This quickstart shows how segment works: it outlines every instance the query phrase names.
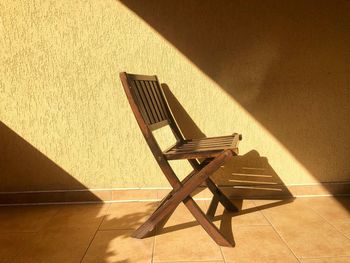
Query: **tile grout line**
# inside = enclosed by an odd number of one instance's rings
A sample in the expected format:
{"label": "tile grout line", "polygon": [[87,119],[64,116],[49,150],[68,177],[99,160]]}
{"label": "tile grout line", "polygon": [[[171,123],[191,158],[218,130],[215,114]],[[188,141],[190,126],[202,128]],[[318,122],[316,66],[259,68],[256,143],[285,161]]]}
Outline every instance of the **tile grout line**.
{"label": "tile grout line", "polygon": [[219,247],[223,261],[225,263],[226,263],[226,259],[222,250],[221,246],[219,246]]}
{"label": "tile grout line", "polygon": [[[222,257],[223,263],[226,263],[226,259],[222,250],[221,246],[219,244],[218,246]],[[209,200],[205,200],[204,203],[204,204],[206,211],[207,211],[209,207],[208,205],[208,201],[212,201],[211,200],[213,197]],[[217,204],[220,205],[220,204],[221,203]],[[216,209],[217,211],[217,208]],[[215,212],[216,214],[216,211]],[[215,214],[214,215],[215,217]]]}
{"label": "tile grout line", "polygon": [[[195,263],[204,263],[202,262],[208,263],[206,262],[213,263],[222,263],[222,260],[201,260],[197,261],[199,260],[193,260],[195,261],[190,261],[192,263],[192,262]],[[162,262],[155,262],[158,263],[185,263],[189,261],[160,261]]]}
{"label": "tile grout line", "polygon": [[[222,248],[219,244],[218,247],[219,247],[223,262],[224,263],[226,263],[226,259],[222,250]],[[210,200],[206,200],[205,199],[204,204],[207,211],[209,207],[208,202],[208,201],[212,201]],[[215,216],[218,207],[217,206],[214,216]],[[220,203],[217,205],[221,205]]]}
{"label": "tile grout line", "polygon": [[157,229],[157,225],[156,225],[154,230],[155,232],[155,234],[153,238],[154,239],[153,241],[152,254],[151,259],[151,263],[155,262],[154,261],[155,246],[156,242]]}
{"label": "tile grout line", "polygon": [[[96,236],[98,231],[99,231],[99,229],[101,226],[106,216],[106,215],[107,214],[103,215],[103,217],[94,234],[85,251],[80,261],[80,263],[82,263],[82,262],[86,255],[90,247]],[[106,209],[106,214],[109,211],[110,207],[110,206],[109,204],[107,211]]]}
{"label": "tile grout line", "polygon": [[[43,230],[58,213],[59,215],[59,213],[61,209],[57,207],[57,211],[53,212],[49,219],[35,231],[24,231],[10,232],[6,232],[0,233],[0,235],[3,234],[15,233],[16,234],[22,233],[27,234],[33,234],[34,242],[38,240],[40,240],[40,234],[43,233]],[[11,262],[15,263],[17,258],[24,254],[27,248],[28,248],[29,244],[26,244],[17,254],[10,262],[13,263]]]}
{"label": "tile grout line", "polygon": [[156,237],[158,233],[158,227],[159,229],[158,224],[156,224],[153,230],[155,232],[154,236],[154,240],[153,245],[152,254],[151,263],[154,263],[154,257],[156,242]]}
{"label": "tile grout line", "polygon": [[40,232],[44,229],[45,229],[46,226],[48,226],[55,216],[59,215],[59,214],[62,209],[62,207],[58,207],[57,210],[58,211],[55,211],[45,223],[41,226],[37,232],[39,233]]}
{"label": "tile grout line", "polygon": [[336,231],[349,240],[350,240],[350,237],[349,237],[346,235],[341,231],[334,225],[328,220],[318,212],[315,210],[310,206],[311,210],[317,215],[321,217],[324,221],[330,225],[335,229],[336,229]]}
{"label": "tile grout line", "polygon": [[302,257],[299,259],[324,259],[331,258],[329,259],[340,258],[350,258],[350,256],[322,256],[320,257]]}
{"label": "tile grout line", "polygon": [[[296,258],[297,262],[302,263],[299,258],[298,258],[294,252],[289,246],[288,244],[284,239],[278,232],[275,227],[269,219],[265,216],[264,212],[259,210],[263,216],[267,221],[270,225],[274,231],[280,239],[286,246],[295,258]],[[256,204],[253,200],[253,202],[256,207]]]}

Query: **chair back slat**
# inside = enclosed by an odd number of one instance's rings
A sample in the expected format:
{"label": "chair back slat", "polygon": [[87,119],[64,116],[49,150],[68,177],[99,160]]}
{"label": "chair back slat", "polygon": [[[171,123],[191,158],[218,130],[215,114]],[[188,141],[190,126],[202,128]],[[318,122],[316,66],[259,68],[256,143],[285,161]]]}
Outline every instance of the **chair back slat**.
{"label": "chair back slat", "polygon": [[137,102],[138,105],[143,107],[144,111],[142,112],[144,116],[143,116],[145,120],[148,125],[155,123],[149,100],[150,99],[146,97],[146,92],[140,81],[134,81],[136,80],[133,81],[134,91],[139,99]]}
{"label": "chair back slat", "polygon": [[142,116],[147,124],[151,123],[150,115],[143,92],[141,93],[140,89],[138,89],[135,82],[134,81],[130,84],[132,85],[134,89],[135,101],[139,102],[137,104]]}
{"label": "chair back slat", "polygon": [[152,101],[152,103],[154,107],[155,115],[158,121],[158,122],[163,120],[167,118],[166,117],[162,115],[162,114],[159,102],[159,98],[155,91],[155,87],[154,87],[152,82],[150,80],[149,82],[145,82],[146,87],[149,92],[150,97]]}
{"label": "chair back slat", "polygon": [[158,120],[158,115],[157,117],[155,106],[157,105],[154,105],[152,96],[149,88],[147,84],[149,82],[147,81],[135,81],[136,83],[139,82],[140,86],[144,93],[146,98],[148,107],[150,112],[151,122],[150,124],[153,124],[158,122],[162,120]]}
{"label": "chair back slat", "polygon": [[142,120],[147,126],[150,130],[154,130],[162,127],[169,124],[174,133],[174,126],[176,129],[175,133],[176,138],[180,138],[177,134],[177,128],[172,115],[167,103],[161,87],[156,76],[151,76],[130,74],[123,72],[120,76],[126,79],[123,83],[124,87],[124,90],[126,85],[128,89],[126,89],[127,93],[130,93],[130,97],[135,104],[142,117]]}
{"label": "chair back slat", "polygon": [[159,85],[158,81],[154,81],[150,83],[153,85],[153,90],[155,94],[158,106],[159,111],[162,117],[162,119],[169,119],[169,118],[168,114],[169,110],[167,103],[165,102],[164,95]]}
{"label": "chair back slat", "polygon": [[169,118],[167,112],[167,105],[164,99],[164,96],[159,85],[158,81],[144,80],[132,80],[131,84],[138,99],[137,103],[140,107],[142,109],[142,113],[145,120],[148,125],[152,125],[166,120],[169,121]]}

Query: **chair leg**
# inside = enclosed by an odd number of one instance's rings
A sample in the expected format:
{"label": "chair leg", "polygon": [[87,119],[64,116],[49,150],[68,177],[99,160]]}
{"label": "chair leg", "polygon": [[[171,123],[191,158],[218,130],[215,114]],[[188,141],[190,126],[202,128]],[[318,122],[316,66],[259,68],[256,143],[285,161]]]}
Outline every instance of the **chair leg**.
{"label": "chair leg", "polygon": [[208,209],[206,213],[207,217],[211,219],[213,219],[219,203],[219,200],[215,195],[213,196]]}
{"label": "chair leg", "polygon": [[[229,149],[218,156],[202,169],[189,178],[180,188],[173,192],[171,197],[158,207],[156,211],[150,216],[148,220],[135,231],[131,236],[138,238],[142,238],[148,234],[163,218],[174,210],[178,206],[180,202],[187,200],[186,198],[190,197],[190,194],[203,182],[227,160],[231,158],[233,154]],[[203,224],[205,224],[207,228],[213,231],[210,227],[210,223],[207,217],[202,213],[204,217],[199,215],[201,214],[194,210],[199,219],[198,221],[204,228]],[[194,206],[190,200],[190,207]]]}
{"label": "chair leg", "polygon": [[[231,212],[238,212],[239,208],[234,205],[224,194],[216,185],[214,181],[209,177],[206,181],[206,185],[213,194],[213,200],[212,204],[211,209],[217,208],[214,205],[216,201],[219,201],[225,208],[227,210]],[[197,160],[192,159],[188,160],[193,168],[198,171],[199,170],[206,166],[213,159],[211,158],[207,158],[200,163],[199,164]],[[210,216],[210,214],[214,213],[215,215],[215,211],[209,211],[208,209],[207,215]]]}
{"label": "chair leg", "polygon": [[227,196],[222,193],[222,192],[216,185],[211,178],[208,178],[206,181],[207,185],[209,189],[213,194],[214,195],[213,198],[217,199],[225,208],[227,210],[231,212],[238,212],[239,210],[227,197]]}
{"label": "chair leg", "polygon": [[184,203],[189,210],[198,222],[217,244],[221,246],[232,247],[234,246],[220,231],[209,219],[203,212],[197,204],[192,198],[193,197],[187,197],[184,201]]}

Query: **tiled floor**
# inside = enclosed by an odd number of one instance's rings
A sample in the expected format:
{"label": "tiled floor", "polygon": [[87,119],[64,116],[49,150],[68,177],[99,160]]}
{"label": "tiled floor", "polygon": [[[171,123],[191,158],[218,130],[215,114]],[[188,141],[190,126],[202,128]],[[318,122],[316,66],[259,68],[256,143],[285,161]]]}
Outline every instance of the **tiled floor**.
{"label": "tiled floor", "polygon": [[[130,238],[130,233],[146,220],[157,204],[140,202],[99,205],[67,205],[0,207],[0,262],[108,262],[131,263],[156,262],[209,263],[249,262],[260,263],[288,262],[311,263],[350,263],[350,197],[337,198],[321,197],[317,198],[300,198],[291,202],[283,201],[255,200],[243,201],[241,213],[228,213],[219,205],[214,221],[228,236],[234,234],[235,248],[219,247],[194,220],[184,205],[180,205],[162,229],[157,229],[157,235],[141,240]],[[198,201],[201,208],[206,209],[210,201]]]}

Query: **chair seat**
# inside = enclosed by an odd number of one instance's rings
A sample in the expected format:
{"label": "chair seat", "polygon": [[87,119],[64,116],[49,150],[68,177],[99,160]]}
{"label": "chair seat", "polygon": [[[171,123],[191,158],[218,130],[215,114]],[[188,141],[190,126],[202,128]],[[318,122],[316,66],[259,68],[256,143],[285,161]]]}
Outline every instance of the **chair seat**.
{"label": "chair seat", "polygon": [[238,154],[238,141],[242,138],[237,134],[232,134],[234,135],[215,137],[186,140],[177,143],[164,152],[163,153],[168,160],[183,159],[195,159],[216,157],[225,150],[232,150],[236,154]]}

